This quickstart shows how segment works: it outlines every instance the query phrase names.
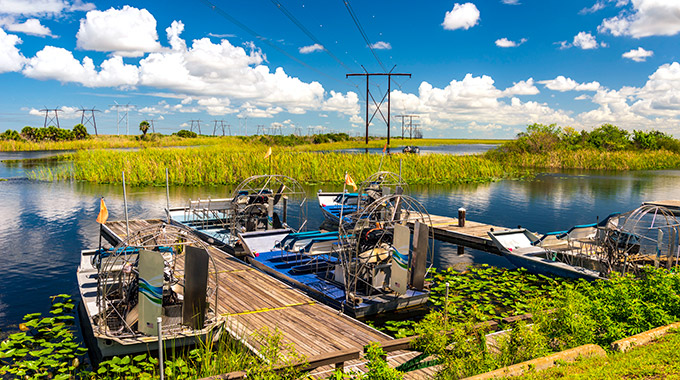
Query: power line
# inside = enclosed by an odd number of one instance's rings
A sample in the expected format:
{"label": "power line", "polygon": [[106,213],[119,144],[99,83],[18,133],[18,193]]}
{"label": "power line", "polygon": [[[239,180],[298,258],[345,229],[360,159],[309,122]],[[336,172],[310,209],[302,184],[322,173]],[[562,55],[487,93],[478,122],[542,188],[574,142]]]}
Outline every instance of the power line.
{"label": "power line", "polygon": [[346,70],[351,71],[349,67],[336,56],[313,34],[298,20],[294,17],[292,13],[287,9],[277,0],[269,0],[301,30],[314,42],[319,45],[322,46],[324,51],[338,63],[346,69]]}
{"label": "power line", "polygon": [[352,7],[348,0],[343,0],[344,4],[348,11],[356,26],[373,55],[383,70],[383,72],[387,72],[385,67],[379,58],[365,32],[352,8]]}
{"label": "power line", "polygon": [[[56,127],[58,128],[60,127],[59,122],[58,116],[58,112],[62,111],[63,110],[57,108],[53,109],[49,109],[45,107],[44,109],[40,110],[40,112],[45,112],[45,118],[44,127],[46,127],[53,122],[56,121]],[[51,112],[54,112],[54,116],[49,116]]]}
{"label": "power line", "polygon": [[[86,127],[88,123],[89,124],[93,125],[95,131],[95,135],[98,135],[95,116],[95,112],[101,112],[95,108],[88,109],[84,109],[81,105],[81,109],[78,110],[82,112],[81,119],[81,124]],[[86,112],[91,112],[91,116],[86,116]]]}
{"label": "power line", "polygon": [[343,85],[347,85],[347,83],[343,82],[332,76],[323,72],[316,68],[308,64],[289,53],[279,46],[239,21],[235,18],[214,4],[209,0],[200,0],[214,11],[248,33],[269,46],[275,49],[289,58],[302,65],[318,73]]}

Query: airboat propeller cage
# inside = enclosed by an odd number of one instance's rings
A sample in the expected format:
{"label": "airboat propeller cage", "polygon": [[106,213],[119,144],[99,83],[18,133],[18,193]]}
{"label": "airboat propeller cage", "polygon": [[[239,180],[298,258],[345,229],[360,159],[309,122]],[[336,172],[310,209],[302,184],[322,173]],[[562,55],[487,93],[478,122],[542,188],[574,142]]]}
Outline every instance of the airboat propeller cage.
{"label": "airboat propeller cage", "polygon": [[409,194],[409,190],[408,185],[399,174],[387,171],[379,171],[366,178],[358,187],[358,194],[360,195],[358,203],[358,207],[361,209],[366,207],[373,201],[383,196],[386,196],[392,194]]}
{"label": "airboat propeller cage", "polygon": [[[240,233],[260,230],[279,229],[289,224],[295,226],[297,230],[302,230],[306,225],[306,219],[307,207],[305,190],[297,180],[284,175],[257,175],[246,179],[233,191],[232,198],[234,217],[229,226],[231,236],[236,236]],[[295,201],[295,205],[291,205],[290,201]]]}
{"label": "airboat propeller cage", "polygon": [[171,225],[162,223],[135,231],[116,246],[109,256],[101,258],[97,288],[99,313],[94,317],[95,327],[100,334],[114,338],[132,338],[157,334],[156,318],[160,316],[163,320],[162,327],[165,334],[179,333],[188,329],[201,329],[215,324],[219,317],[216,312],[218,305],[217,271],[215,262],[206,243],[184,226]]}
{"label": "airboat propeller cage", "polygon": [[348,302],[354,303],[359,302],[356,295],[361,294],[368,298],[389,291],[393,291],[398,294],[406,294],[408,288],[423,290],[426,272],[432,267],[434,255],[433,233],[429,227],[432,223],[429,215],[422,204],[408,195],[400,194],[391,194],[380,197],[355,214],[351,215],[351,221],[345,221],[341,227],[339,250],[342,264],[342,278],[335,277],[344,283]]}

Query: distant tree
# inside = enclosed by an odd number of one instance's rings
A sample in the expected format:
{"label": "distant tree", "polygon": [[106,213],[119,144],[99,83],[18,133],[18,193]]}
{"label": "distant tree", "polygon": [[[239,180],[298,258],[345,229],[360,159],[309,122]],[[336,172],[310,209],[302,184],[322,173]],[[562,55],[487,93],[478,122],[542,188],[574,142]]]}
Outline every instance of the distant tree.
{"label": "distant tree", "polygon": [[89,137],[89,133],[87,131],[86,127],[82,124],[79,123],[74,126],[73,130],[74,138],[80,140]]}
{"label": "distant tree", "polygon": [[144,139],[150,127],[150,125],[148,121],[145,120],[141,122],[139,126],[140,131],[143,133],[142,139]]}

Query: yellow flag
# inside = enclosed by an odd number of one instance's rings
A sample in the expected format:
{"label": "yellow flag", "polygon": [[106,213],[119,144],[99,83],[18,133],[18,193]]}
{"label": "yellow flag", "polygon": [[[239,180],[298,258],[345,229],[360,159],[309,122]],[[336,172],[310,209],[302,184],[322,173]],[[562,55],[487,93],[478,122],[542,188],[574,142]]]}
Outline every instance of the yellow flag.
{"label": "yellow flag", "polygon": [[264,159],[266,159],[271,156],[272,152],[272,148],[270,146],[267,152],[264,157]]}
{"label": "yellow flag", "polygon": [[104,199],[102,196],[100,203],[100,211],[96,220],[98,223],[102,224],[106,223],[107,220],[109,215],[108,210],[105,204]]}
{"label": "yellow flag", "polygon": [[346,173],[345,178],[345,184],[349,186],[352,186],[354,191],[358,190],[357,189],[357,187],[355,183],[351,177],[348,173]]}

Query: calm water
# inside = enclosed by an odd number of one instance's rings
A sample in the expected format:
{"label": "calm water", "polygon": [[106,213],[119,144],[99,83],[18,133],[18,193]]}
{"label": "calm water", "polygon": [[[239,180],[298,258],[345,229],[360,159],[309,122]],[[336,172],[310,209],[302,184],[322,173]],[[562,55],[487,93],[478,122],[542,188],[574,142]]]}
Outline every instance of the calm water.
{"label": "calm water", "polygon": [[[25,172],[31,165],[0,165],[0,177],[10,179],[0,182],[0,271],[3,277],[0,283],[0,330],[15,328],[25,313],[48,311],[48,296],[60,293],[77,294],[75,271],[78,264],[80,250],[95,247],[98,241],[98,226],[95,221],[98,210],[98,198],[105,195],[112,220],[124,218],[121,186],[63,182],[39,182],[25,179]],[[488,184],[445,186],[411,186],[410,191],[433,214],[455,216],[459,207],[466,207],[468,219],[508,227],[521,225],[537,232],[562,230],[576,224],[590,223],[613,212],[631,210],[647,200],[680,199],[680,171],[655,171],[651,172],[566,172],[541,174],[533,181],[504,181]],[[164,217],[165,189],[156,187],[128,188],[129,218]],[[462,256],[457,255],[455,247],[445,244],[438,244],[437,266],[462,268],[469,263],[490,263],[496,265],[508,265],[501,257],[469,250]],[[182,205],[189,198],[222,197],[230,193],[231,188],[223,186],[173,187],[170,192],[171,204]],[[323,217],[311,201],[308,213],[311,226],[318,226]],[[33,157],[42,153],[33,152],[17,154],[10,158]],[[310,196],[319,188],[309,187]],[[339,190],[325,186],[324,190]]]}
{"label": "calm water", "polygon": [[[436,153],[440,154],[459,155],[463,155],[480,154],[497,147],[497,144],[450,144],[452,145],[424,146],[420,147],[420,154],[423,155]],[[335,150],[331,152],[350,153],[363,153],[382,154],[382,148],[369,148],[365,149],[359,148],[355,148],[351,149],[347,149]],[[396,147],[390,149],[390,153],[401,153],[405,145]],[[417,141],[412,144],[418,146]]]}

